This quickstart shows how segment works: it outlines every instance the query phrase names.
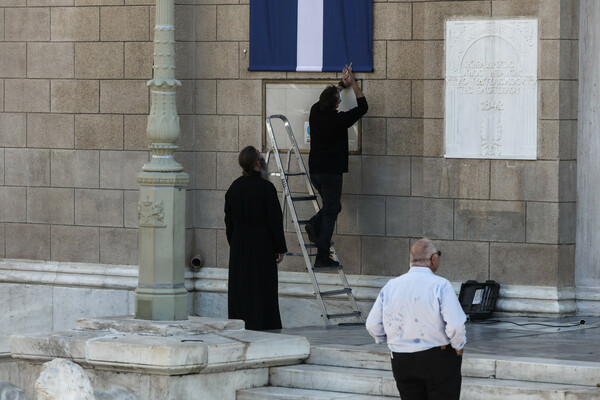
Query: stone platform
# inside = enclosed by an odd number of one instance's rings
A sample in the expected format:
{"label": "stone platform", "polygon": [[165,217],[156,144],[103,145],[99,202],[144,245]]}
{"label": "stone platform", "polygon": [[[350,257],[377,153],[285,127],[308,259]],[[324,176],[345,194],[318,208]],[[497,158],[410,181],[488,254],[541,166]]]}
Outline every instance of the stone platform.
{"label": "stone platform", "polygon": [[131,316],[100,319],[84,319],[77,322],[78,329],[48,334],[16,335],[11,337],[10,348],[14,361],[0,364],[0,381],[9,381],[23,389],[29,397],[33,399],[33,385],[40,372],[41,364],[55,358],[64,358],[79,364],[87,370],[95,390],[126,389],[144,400],[219,399],[234,400],[236,390],[268,385],[268,367],[298,363],[307,358],[310,352],[309,341],[302,336],[244,330],[244,321],[194,317],[187,321],[163,322],[134,320]]}
{"label": "stone platform", "polygon": [[[242,330],[242,322],[192,317],[189,322],[154,322],[115,318],[79,320],[77,329],[66,334],[42,335],[26,335],[13,337],[11,348],[17,360],[0,363],[0,380],[8,380],[26,389],[32,388],[41,363],[50,357],[70,358],[87,369],[96,390],[123,388],[136,393],[139,399],[175,399],[300,400],[354,399],[369,400],[398,398],[389,363],[389,353],[385,345],[376,345],[362,326],[322,326],[287,329],[275,332],[255,332]],[[463,361],[463,386],[461,400],[520,400],[524,399],[589,400],[600,398],[600,318],[585,318],[585,324],[580,324],[581,316],[561,319],[517,318],[467,323],[468,340]]]}

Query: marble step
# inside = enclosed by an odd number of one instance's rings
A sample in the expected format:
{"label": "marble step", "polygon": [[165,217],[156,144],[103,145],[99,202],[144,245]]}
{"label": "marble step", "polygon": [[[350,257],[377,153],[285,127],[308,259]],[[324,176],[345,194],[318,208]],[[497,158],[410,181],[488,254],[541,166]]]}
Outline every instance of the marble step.
{"label": "marble step", "polygon": [[236,400],[267,400],[271,399],[276,400],[336,400],[340,399],[345,400],[385,400],[398,399],[397,395],[393,397],[381,396],[363,395],[351,393],[336,392],[319,390],[303,389],[270,386],[259,388],[242,390],[238,390]]}
{"label": "marble step", "polygon": [[[463,377],[474,377],[483,378],[494,377],[498,379],[519,380],[537,382],[544,382],[590,386],[595,386],[600,383],[600,362],[531,358],[496,356],[481,354],[472,354],[467,352],[463,358],[462,371]],[[365,346],[359,349],[355,346],[328,345],[326,346],[311,346],[311,356],[304,362],[311,364],[343,367],[350,366],[358,368],[384,370],[391,371],[389,353],[376,346]]]}
{"label": "marble step", "polygon": [[511,380],[483,378],[463,378],[461,393],[461,400],[541,400],[595,400],[600,399],[600,388],[596,387],[562,384],[539,382],[531,382]]}
{"label": "marble step", "polygon": [[[553,384],[538,384],[529,382],[511,381],[500,381],[492,379],[476,378],[465,378],[462,385],[461,400],[537,400],[541,399],[548,400],[596,400],[600,394],[598,390],[590,388],[583,388],[576,386],[569,386]],[[339,399],[366,400],[384,400],[397,399],[397,397],[367,395],[319,390],[303,389],[269,386],[269,387],[241,390],[237,392],[236,400],[335,400]]]}
{"label": "marble step", "polygon": [[271,386],[278,386],[302,389],[311,389],[379,396],[397,396],[398,394],[393,376],[391,371],[318,365],[312,364],[297,364],[299,365],[271,368],[269,382]]}
{"label": "marble step", "polygon": [[[294,366],[276,367],[270,369],[270,385],[291,388],[350,393],[362,395],[398,397],[397,391],[391,371],[304,364]],[[593,386],[587,386],[539,382],[529,382],[517,380],[467,377],[463,379],[461,400],[525,400],[529,399],[562,400],[583,400],[600,399],[600,388]],[[311,396],[305,399],[313,399]]]}

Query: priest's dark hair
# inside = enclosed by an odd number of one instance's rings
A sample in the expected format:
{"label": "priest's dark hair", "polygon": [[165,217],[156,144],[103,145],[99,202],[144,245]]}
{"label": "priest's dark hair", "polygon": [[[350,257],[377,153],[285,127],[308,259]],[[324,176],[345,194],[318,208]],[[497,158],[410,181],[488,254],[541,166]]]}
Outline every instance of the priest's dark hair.
{"label": "priest's dark hair", "polygon": [[260,157],[260,153],[255,147],[251,146],[247,146],[239,153],[238,160],[239,164],[243,170],[243,175],[248,176],[252,174],[255,169],[257,161],[259,161]]}
{"label": "priest's dark hair", "polygon": [[331,111],[335,110],[337,105],[339,101],[338,94],[338,89],[333,85],[328,85],[323,91],[320,96],[319,101],[320,106],[321,110],[326,111]]}

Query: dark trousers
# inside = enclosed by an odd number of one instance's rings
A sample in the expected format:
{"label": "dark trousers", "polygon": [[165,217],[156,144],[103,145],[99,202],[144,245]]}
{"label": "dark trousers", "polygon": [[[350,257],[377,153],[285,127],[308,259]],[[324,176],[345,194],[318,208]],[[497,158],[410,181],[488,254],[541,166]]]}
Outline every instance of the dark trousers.
{"label": "dark trousers", "polygon": [[318,239],[317,243],[319,256],[329,256],[329,252],[330,244],[338,214],[341,210],[341,200],[343,177],[342,173],[336,174],[324,174],[310,173],[312,183],[322,197],[322,205],[321,209],[316,215],[311,218],[310,222],[318,233]]}
{"label": "dark trousers", "polygon": [[458,356],[452,346],[446,346],[445,350],[438,347],[424,351],[413,353],[394,353],[391,361],[393,374],[402,400],[459,400],[461,385],[461,372],[462,356]]}

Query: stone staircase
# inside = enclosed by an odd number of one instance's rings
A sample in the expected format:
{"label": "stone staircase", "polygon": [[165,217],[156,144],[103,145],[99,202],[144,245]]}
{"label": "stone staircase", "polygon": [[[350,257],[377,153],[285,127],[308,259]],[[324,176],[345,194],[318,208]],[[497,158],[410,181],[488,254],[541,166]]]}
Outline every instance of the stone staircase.
{"label": "stone staircase", "polygon": [[[311,347],[311,354],[304,364],[270,368],[269,387],[241,390],[237,391],[237,400],[316,400],[339,399],[367,400],[399,398],[390,367],[389,356],[381,346],[371,346],[319,345]],[[600,400],[600,362],[592,362],[508,357],[472,354],[465,354],[462,368],[463,378],[461,400],[593,400]]]}

